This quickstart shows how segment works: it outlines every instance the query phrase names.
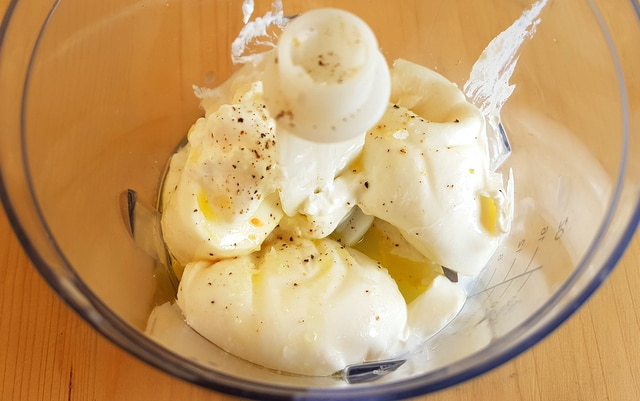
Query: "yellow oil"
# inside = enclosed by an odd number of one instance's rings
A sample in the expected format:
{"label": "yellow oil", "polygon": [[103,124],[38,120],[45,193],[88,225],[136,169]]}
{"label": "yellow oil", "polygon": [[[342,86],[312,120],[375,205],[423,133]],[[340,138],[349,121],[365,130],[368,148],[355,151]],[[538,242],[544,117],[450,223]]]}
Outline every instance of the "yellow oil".
{"label": "yellow oil", "polygon": [[480,221],[481,225],[488,233],[492,235],[496,235],[498,230],[497,223],[498,212],[498,208],[493,198],[484,196],[480,196],[479,203],[480,201]]}
{"label": "yellow oil", "polygon": [[408,304],[429,288],[437,276],[443,274],[440,266],[426,259],[418,260],[414,260],[398,255],[396,248],[401,245],[397,244],[390,240],[388,236],[375,226],[372,226],[367,232],[363,238],[354,248],[365,254],[378,262],[388,270],[390,275],[396,282],[400,291],[404,298]]}
{"label": "yellow oil", "polygon": [[197,201],[198,207],[204,218],[210,221],[214,220],[215,214],[209,202],[207,195],[204,191],[200,191],[197,195]]}

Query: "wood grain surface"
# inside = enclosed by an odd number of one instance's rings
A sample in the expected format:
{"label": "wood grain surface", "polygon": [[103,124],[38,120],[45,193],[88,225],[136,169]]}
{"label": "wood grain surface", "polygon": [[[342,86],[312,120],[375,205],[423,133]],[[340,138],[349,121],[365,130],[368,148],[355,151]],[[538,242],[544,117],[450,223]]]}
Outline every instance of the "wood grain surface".
{"label": "wood grain surface", "polygon": [[[0,215],[0,401],[25,400],[159,401],[188,400],[219,401],[235,399],[175,379],[137,360],[100,336],[57,297],[40,276],[22,249],[3,211]],[[560,328],[530,350],[490,372],[460,385],[415,399],[434,401],[508,400],[517,401],[551,401],[640,400],[640,258],[640,236],[636,235],[620,263],[606,282],[588,302]],[[617,0],[607,6],[605,17],[616,20]],[[622,24],[615,28],[613,34],[623,38],[630,26]],[[637,31],[639,23],[635,16],[620,17]],[[630,88],[638,89],[638,75],[628,77]],[[640,115],[640,106],[636,101],[631,111]],[[622,55],[640,61],[637,53]],[[0,0],[3,11],[9,0]]]}

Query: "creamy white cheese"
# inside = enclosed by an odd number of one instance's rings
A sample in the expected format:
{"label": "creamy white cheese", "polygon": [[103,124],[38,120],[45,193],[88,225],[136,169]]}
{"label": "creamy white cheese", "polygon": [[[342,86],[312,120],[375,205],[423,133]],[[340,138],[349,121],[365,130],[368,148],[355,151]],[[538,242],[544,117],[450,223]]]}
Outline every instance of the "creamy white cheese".
{"label": "creamy white cheese", "polygon": [[360,153],[365,136],[336,144],[312,142],[279,130],[276,136],[276,121],[265,106],[262,83],[264,60],[255,64],[247,64],[222,85],[216,89],[195,88],[206,114],[194,124],[189,132],[187,145],[172,157],[164,187],[162,224],[164,239],[171,253],[183,265],[195,259],[212,259],[241,255],[257,250],[268,234],[280,223],[299,235],[311,238],[323,238],[331,233],[355,205],[354,194],[348,183],[335,177]]}
{"label": "creamy white cheese", "polygon": [[397,60],[392,69],[392,104],[383,117],[369,132],[359,159],[344,176],[357,191],[357,203],[365,214],[376,216],[400,229],[407,241],[433,261],[465,275],[475,275],[483,268],[508,230],[512,216],[512,194],[503,188],[502,174],[490,172],[484,117],[477,108],[466,101],[463,94],[455,85],[431,70],[403,60]]}
{"label": "creamy white cheese", "polygon": [[[356,92],[355,107],[347,117],[335,113],[342,109],[330,103],[350,104],[349,91],[339,87],[326,90],[327,82],[308,82],[305,73],[317,78],[319,72],[293,66],[278,70],[283,52],[278,49],[254,58],[217,89],[195,88],[206,114],[189,131],[188,143],[172,158],[163,193],[162,228],[167,247],[180,264],[186,265],[176,300],[189,326],[222,349],[255,363],[278,370],[311,375],[330,375],[350,364],[393,357],[409,351],[445,326],[461,309],[466,297],[463,289],[437,272],[434,262],[466,275],[478,274],[510,227],[513,190],[511,183],[505,188],[500,174],[490,172],[484,118],[453,84],[430,70],[402,60],[395,61],[389,76],[384,58],[373,70],[352,68],[355,79],[380,88]],[[375,260],[353,248],[370,226],[382,232],[377,248],[392,257]],[[318,44],[307,29],[298,25],[284,45],[294,48],[306,40]],[[362,60],[382,60],[377,48],[363,55],[346,46],[340,57],[355,57],[354,67]],[[321,133],[334,131],[352,131],[339,142],[313,140]],[[292,61],[315,55],[298,49],[288,49]],[[308,14],[333,26],[335,13]],[[310,136],[300,135],[301,127],[312,127]],[[299,17],[295,23],[305,24],[305,18]],[[289,74],[297,75],[297,80],[287,80]]]}
{"label": "creamy white cheese", "polygon": [[[394,84],[392,102],[376,126],[368,131],[363,146],[354,148],[357,158],[344,159],[343,152],[330,159],[328,182],[333,191],[313,191],[310,197],[304,186],[321,187],[316,175],[306,175],[303,162],[299,171],[300,194],[291,184],[291,193],[302,201],[289,217],[281,206],[283,182],[287,181],[276,160],[279,143],[276,121],[264,107],[261,80],[256,66],[248,66],[219,89],[204,93],[205,117],[197,121],[188,135],[188,145],[174,156],[166,181],[163,229],[168,248],[185,267],[177,299],[188,324],[204,337],[234,355],[277,370],[316,375],[331,374],[349,364],[392,357],[407,352],[441,329],[460,311],[465,299],[464,289],[439,275],[429,283],[421,283],[415,297],[408,302],[387,269],[363,254],[326,237],[357,204],[353,225],[369,227],[374,216],[381,220],[376,227],[392,224],[407,242],[390,238],[389,253],[430,266],[428,258],[468,275],[477,272],[493,252],[508,222],[508,194],[501,201],[502,177],[489,172],[483,131],[484,121],[475,108],[464,101],[456,87],[437,74],[404,61],[397,61],[391,71]],[[313,151],[312,143],[288,150],[303,155]],[[495,210],[483,211],[483,196]],[[496,214],[483,219],[482,213]],[[499,212],[507,216],[500,221]]]}
{"label": "creamy white cheese", "polygon": [[329,239],[314,240],[292,237],[286,231],[276,231],[259,252],[218,262],[200,261],[187,264],[181,281],[177,303],[185,315],[187,323],[202,335],[228,352],[258,364],[278,370],[310,375],[329,375],[352,363],[388,358],[406,351],[437,331],[459,311],[465,298],[464,291],[443,277],[435,282],[431,289],[407,306],[396,284],[385,268],[363,254]]}
{"label": "creamy white cheese", "polygon": [[183,265],[198,259],[211,259],[241,255],[257,250],[266,237],[276,226],[283,215],[276,190],[275,125],[263,104],[256,100],[261,92],[261,84],[258,80],[247,90],[195,123],[188,134],[188,144],[173,157],[169,170],[171,177],[165,184],[163,199],[162,227],[165,242],[172,255]]}

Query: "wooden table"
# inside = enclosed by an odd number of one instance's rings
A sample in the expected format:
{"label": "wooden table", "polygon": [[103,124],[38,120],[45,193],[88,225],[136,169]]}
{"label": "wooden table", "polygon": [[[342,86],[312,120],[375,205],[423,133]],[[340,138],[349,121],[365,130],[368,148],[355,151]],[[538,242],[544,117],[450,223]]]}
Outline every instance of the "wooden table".
{"label": "wooden table", "polygon": [[[135,359],[104,339],[61,302],[39,275],[23,251],[8,224],[5,213],[0,214],[0,400],[93,400],[100,401],[113,400],[126,401],[202,400],[219,401],[233,399],[175,379]],[[639,400],[640,394],[640,293],[640,236],[636,235],[620,264],[599,291],[569,321],[531,350],[485,375],[455,387],[416,399],[433,401],[456,400],[493,400],[500,399],[517,401],[552,400]],[[9,0],[1,0],[3,10]],[[637,90],[638,79],[636,75],[633,79]]]}

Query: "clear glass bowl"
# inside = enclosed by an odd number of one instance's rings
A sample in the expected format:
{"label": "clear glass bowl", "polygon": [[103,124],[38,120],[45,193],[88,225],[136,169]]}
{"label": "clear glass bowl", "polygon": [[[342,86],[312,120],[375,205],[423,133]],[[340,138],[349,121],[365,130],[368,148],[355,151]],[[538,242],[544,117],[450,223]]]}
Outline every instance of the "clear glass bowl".
{"label": "clear glass bowl", "polygon": [[[528,349],[575,312],[611,272],[633,235],[640,219],[640,89],[625,82],[640,73],[637,49],[640,39],[638,2],[551,1],[544,9],[534,38],[524,44],[512,82],[517,88],[501,114],[514,151],[503,168],[513,167],[516,183],[516,211],[513,231],[481,276],[468,287],[469,298],[461,315],[397,371],[369,384],[347,384],[340,379],[283,375],[247,363],[196,340],[165,346],[143,333],[158,287],[163,284],[152,259],[134,245],[123,219],[120,198],[123,191],[134,187],[141,201],[153,206],[168,158],[200,112],[191,85],[216,86],[234,70],[229,56],[231,42],[242,27],[241,1],[74,0],[40,2],[12,1],[2,23],[0,66],[0,173],[0,196],[13,227],[36,267],[62,298],[99,332],[137,357],[177,377],[222,392],[259,399],[398,399],[434,391],[479,375]],[[461,86],[485,46],[532,5],[528,2],[500,1],[363,1],[284,1],[285,13],[292,15],[318,6],[338,6],[361,16],[376,32],[386,59],[405,58],[434,69]],[[271,6],[259,1],[255,14],[262,16]]]}

